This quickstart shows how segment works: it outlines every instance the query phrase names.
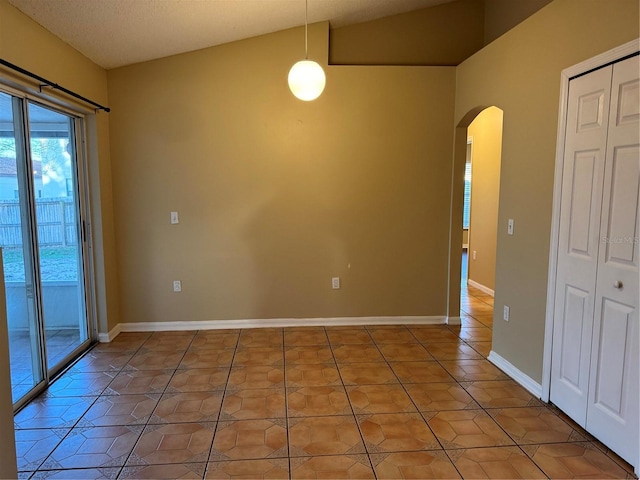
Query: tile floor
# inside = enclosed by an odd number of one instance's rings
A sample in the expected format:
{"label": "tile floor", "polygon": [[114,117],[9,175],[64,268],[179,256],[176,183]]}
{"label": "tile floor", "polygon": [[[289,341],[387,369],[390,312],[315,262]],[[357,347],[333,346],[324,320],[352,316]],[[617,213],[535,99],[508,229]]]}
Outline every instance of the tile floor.
{"label": "tile floor", "polygon": [[462,292],[463,323],[461,327],[433,326],[317,327],[184,332],[122,333],[112,343],[97,345],[44,393],[15,416],[20,478],[90,479],[95,478],[294,478],[634,478],[629,467],[551,406],[542,404],[485,359],[491,347],[492,299],[475,289]]}

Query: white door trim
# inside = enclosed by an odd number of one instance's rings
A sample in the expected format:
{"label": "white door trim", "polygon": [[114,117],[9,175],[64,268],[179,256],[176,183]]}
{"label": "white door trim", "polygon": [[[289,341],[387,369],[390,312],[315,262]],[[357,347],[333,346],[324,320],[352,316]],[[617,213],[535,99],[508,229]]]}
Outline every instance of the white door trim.
{"label": "white door trim", "polygon": [[551,360],[553,333],[553,320],[555,305],[555,299],[557,268],[559,232],[560,228],[560,204],[562,188],[562,178],[565,143],[567,108],[569,88],[569,81],[573,78],[616,61],[640,51],[640,38],[632,41],[561,71],[561,82],[557,141],[554,178],[553,203],[549,263],[543,359],[542,390],[542,400],[548,402],[550,398],[551,372]]}

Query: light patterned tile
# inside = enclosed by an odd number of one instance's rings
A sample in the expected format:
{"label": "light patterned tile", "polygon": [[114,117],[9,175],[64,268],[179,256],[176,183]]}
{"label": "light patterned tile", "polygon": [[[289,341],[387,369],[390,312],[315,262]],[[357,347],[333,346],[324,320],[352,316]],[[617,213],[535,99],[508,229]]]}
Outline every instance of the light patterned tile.
{"label": "light patterned tile", "polygon": [[447,479],[460,478],[460,476],[444,451],[433,451],[415,452],[401,452],[377,454],[371,454],[370,457],[378,478],[383,479]]}
{"label": "light patterned tile", "polygon": [[407,392],[419,410],[427,412],[432,411],[474,409],[478,409],[479,407],[472,397],[458,383],[424,383],[420,384],[406,384],[405,387]]}
{"label": "light patterned tile", "polygon": [[291,476],[292,480],[301,479],[322,478],[331,479],[374,479],[375,476],[368,458],[366,454],[350,455],[305,457],[291,458]]}
{"label": "light patterned tile", "polygon": [[286,457],[288,453],[287,433],[285,419],[262,419],[258,420],[245,420],[219,423],[213,443],[210,460],[215,461]]}
{"label": "light patterned tile", "polygon": [[273,459],[239,460],[235,461],[211,462],[207,465],[206,473],[204,479],[209,480],[246,479],[266,480],[268,479],[279,480],[289,480],[289,461],[285,458],[275,458]]}
{"label": "light patterned tile", "polygon": [[342,380],[345,385],[361,385],[384,384],[397,384],[398,380],[393,371],[383,362],[375,363],[363,363],[339,364],[339,370]]}
{"label": "light patterned tile", "polygon": [[340,386],[323,386],[319,387],[309,387],[287,388],[287,404],[289,417],[310,416],[314,416],[347,415],[352,413],[351,407],[344,387]]}
{"label": "light patterned tile", "polygon": [[238,347],[258,347],[279,346],[283,345],[283,328],[265,328],[263,329],[246,329],[241,331],[239,340]]}
{"label": "light patterned tile", "polygon": [[465,390],[484,408],[501,408],[512,407],[541,406],[542,402],[534,397],[525,389],[512,380],[498,380],[496,381],[480,381],[468,383],[464,385]]}
{"label": "light patterned tile", "polygon": [[84,415],[81,420],[81,425],[85,427],[92,426],[142,425],[146,424],[157,404],[160,397],[160,394],[140,394],[136,395],[132,395],[100,396]]}
{"label": "light patterned tile", "polygon": [[381,328],[368,328],[370,334],[373,339],[378,345],[387,344],[404,344],[413,343],[418,341],[406,327],[402,326],[397,327]]}
{"label": "light patterned tile", "polygon": [[[59,480],[108,480],[115,479],[120,471],[121,467],[106,467],[102,468],[55,469],[41,470],[36,472],[31,476],[23,477],[20,472],[18,478],[21,480],[24,478],[30,478],[34,480],[48,479]],[[28,473],[31,475],[32,471]]]}
{"label": "light patterned tile", "polygon": [[286,366],[286,383],[287,387],[318,386],[341,385],[341,380],[340,375],[335,364],[295,364]]}
{"label": "light patterned tile", "polygon": [[235,350],[200,349],[193,349],[188,351],[181,360],[177,368],[184,369],[191,368],[216,368],[230,366],[232,362]]}
{"label": "light patterned tile", "polygon": [[150,370],[173,369],[177,368],[181,361],[184,355],[184,351],[170,352],[163,352],[145,351],[141,350],[131,358],[124,368],[126,370]]}
{"label": "light patterned tile", "polygon": [[510,378],[489,361],[484,359],[478,360],[440,361],[441,365],[459,382],[470,381],[477,381],[506,380]]}
{"label": "light patterned tile", "polygon": [[469,345],[481,355],[486,359],[489,355],[491,351],[492,347],[492,342],[488,341],[490,342],[468,342]]}
{"label": "light patterned tile", "polygon": [[492,329],[482,326],[475,328],[468,328],[464,327],[459,329],[457,333],[460,338],[465,341],[473,342],[482,341],[492,341]]}
{"label": "light patterned tile", "polygon": [[149,421],[150,424],[168,424],[188,422],[212,422],[217,420],[222,400],[223,392],[186,392],[184,393],[167,393],[162,396]]}
{"label": "light patterned tile", "polygon": [[77,362],[73,364],[70,370],[74,372],[80,372],[84,373],[95,372],[101,372],[118,371],[125,367],[130,360],[137,355],[131,352],[104,352],[92,350],[81,357]]}
{"label": "light patterned tile", "polygon": [[574,441],[582,441],[587,440],[560,418],[545,407],[523,407],[519,408],[508,408],[488,411],[494,419],[519,445],[530,444],[556,443]]}
{"label": "light patterned tile", "polygon": [[130,370],[119,372],[103,393],[109,395],[146,394],[163,393],[168,384],[174,371],[169,369],[162,369],[160,370]]}
{"label": "light patterned tile", "polygon": [[198,333],[190,344],[189,350],[196,350],[214,349],[218,350],[223,349],[235,349],[239,339],[239,333]]}
{"label": "light patterned tile", "polygon": [[463,342],[448,342],[446,343],[440,343],[424,344],[428,352],[436,359],[442,361],[451,360],[455,361],[462,360],[480,359],[483,357],[471,347]]}
{"label": "light patterned tile", "polygon": [[18,471],[24,471],[35,470],[40,466],[45,459],[49,456],[71,429],[67,428],[56,428],[54,429],[41,429],[15,430],[15,436],[17,461]]}
{"label": "light patterned tile", "polygon": [[68,434],[43,464],[43,468],[52,470],[59,469],[92,468],[122,466],[136,443],[142,430],[142,426],[111,426],[105,427],[75,428]]}
{"label": "light patterned tile", "polygon": [[360,432],[353,416],[303,417],[289,419],[289,456],[302,456],[359,454],[365,452]]}
{"label": "light patterned tile", "polygon": [[285,347],[285,362],[287,365],[302,364],[313,364],[334,363],[334,357],[330,346],[318,345],[309,346]]}
{"label": "light patterned tile", "polygon": [[357,415],[358,421],[368,453],[373,453],[428,450],[441,448],[439,443],[420,414],[414,413],[396,413],[388,414]]}
{"label": "light patterned tile", "polygon": [[167,389],[167,393],[192,392],[203,392],[220,390],[224,390],[229,376],[230,371],[230,367],[221,367],[219,368],[208,368],[177,370],[169,382]]}
{"label": "light patterned tile", "polygon": [[237,350],[233,359],[232,366],[248,366],[271,365],[284,365],[284,355],[282,347],[242,347]]}
{"label": "light patterned tile", "polygon": [[347,393],[354,412],[358,414],[375,413],[394,413],[415,412],[416,410],[411,400],[402,387],[401,385],[367,385],[347,387]]}
{"label": "light patterned tile", "polygon": [[349,344],[345,345],[337,345],[332,347],[334,356],[337,363],[351,363],[374,362],[384,362],[385,360],[379,350],[375,345],[361,344]]}
{"label": "light patterned tile", "polygon": [[435,359],[432,356],[423,346],[418,343],[400,344],[383,344],[379,346],[379,348],[385,359],[390,362],[421,361],[431,361]]}
{"label": "light patterned tile", "polygon": [[460,340],[458,336],[449,330],[449,328],[445,326],[431,326],[429,327],[410,327],[410,330],[413,335],[419,342],[424,344],[450,342],[458,343]]}
{"label": "light patterned tile", "polygon": [[292,330],[286,329],[284,333],[284,342],[286,347],[297,346],[320,345],[328,345],[328,339],[323,327],[315,330]]}
{"label": "light patterned tile", "polygon": [[229,376],[227,389],[242,389],[284,387],[284,369],[280,366],[247,366],[245,367],[233,367]]}
{"label": "light patterned tile", "polygon": [[488,414],[480,410],[457,410],[451,411],[432,412],[426,415],[428,424],[445,449],[460,448],[491,447],[515,444],[512,440]]}
{"label": "light patterned tile", "polygon": [[286,411],[285,392],[284,388],[279,388],[275,389],[250,389],[231,391],[226,392],[223,402],[221,411],[220,420],[231,420],[252,419],[275,418],[286,417]]}
{"label": "light patterned tile", "polygon": [[16,429],[50,428],[71,427],[75,425],[94,402],[97,397],[38,397],[29,403],[14,416],[14,424]]}
{"label": "light patterned tile", "polygon": [[90,396],[96,396],[102,394],[110,383],[111,383],[116,375],[116,371],[100,372],[83,372],[72,370],[67,372],[50,385],[44,393],[45,396],[52,397],[67,397]]}
{"label": "light patterned tile", "polygon": [[543,479],[547,477],[518,447],[491,447],[489,448],[480,448],[448,450],[447,453],[460,473],[464,478],[483,479]]}
{"label": "light patterned tile", "polygon": [[547,444],[539,445],[527,445],[522,447],[527,454],[546,475],[551,478],[561,478],[565,479],[576,478],[621,479],[628,478],[626,471],[592,444],[588,442],[576,443]]}
{"label": "light patterned tile", "polygon": [[365,328],[358,329],[352,328],[354,329],[341,329],[337,330],[327,329],[327,333],[331,346],[340,345],[358,344],[367,345],[373,345],[373,341],[369,333]]}
{"label": "light patterned tile", "polygon": [[400,381],[405,384],[416,383],[445,382],[454,382],[454,380],[440,364],[434,361],[427,362],[391,362],[390,365]]}
{"label": "light patterned tile", "polygon": [[213,439],[216,422],[207,422],[201,423],[189,423],[154,425],[146,426],[140,438],[127,461],[125,466],[154,465],[201,463],[206,462]]}
{"label": "light patterned tile", "polygon": [[138,480],[149,479],[147,480],[199,479],[203,478],[206,466],[203,461],[198,463],[186,463],[176,464],[154,465],[124,467],[118,478],[123,479],[134,479]]}

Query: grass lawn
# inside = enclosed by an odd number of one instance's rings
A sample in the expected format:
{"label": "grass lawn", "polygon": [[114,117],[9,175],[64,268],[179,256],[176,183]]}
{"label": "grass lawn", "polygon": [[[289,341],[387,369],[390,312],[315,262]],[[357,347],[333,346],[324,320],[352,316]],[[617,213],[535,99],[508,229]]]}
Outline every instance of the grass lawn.
{"label": "grass lawn", "polygon": [[[69,246],[67,247],[44,247],[40,248],[40,269],[43,282],[50,281],[78,281],[78,250],[76,246]],[[25,282],[25,275],[24,260],[21,248],[8,247],[3,249],[3,258],[5,278],[5,282]]]}

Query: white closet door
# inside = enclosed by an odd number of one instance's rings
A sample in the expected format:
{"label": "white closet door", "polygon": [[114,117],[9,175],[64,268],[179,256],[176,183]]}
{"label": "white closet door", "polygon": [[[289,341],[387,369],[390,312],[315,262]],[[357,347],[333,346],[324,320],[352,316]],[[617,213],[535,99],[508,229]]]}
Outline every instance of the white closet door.
{"label": "white closet door", "polygon": [[601,208],[612,67],[610,66],[570,81],[561,198],[555,309],[554,316],[551,383],[551,401],[584,427],[586,423],[587,404],[598,255]]}
{"label": "white closet door", "polygon": [[637,461],[640,422],[639,409],[639,382],[640,370],[638,298],[639,294],[638,206],[640,202],[640,96],[639,62],[637,56],[614,65],[610,109],[600,229],[600,244],[597,276],[587,415],[587,429],[610,448],[632,463]]}

